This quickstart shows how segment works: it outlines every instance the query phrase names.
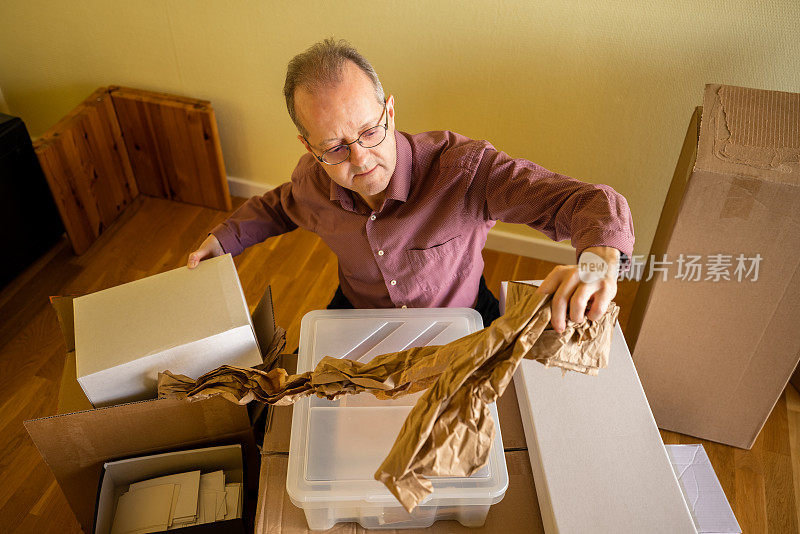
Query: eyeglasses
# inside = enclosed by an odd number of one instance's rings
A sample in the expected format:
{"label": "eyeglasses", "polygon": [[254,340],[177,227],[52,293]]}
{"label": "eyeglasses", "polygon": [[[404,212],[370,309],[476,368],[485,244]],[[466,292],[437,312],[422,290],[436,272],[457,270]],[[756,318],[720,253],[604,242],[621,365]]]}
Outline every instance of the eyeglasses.
{"label": "eyeglasses", "polygon": [[[351,150],[350,145],[357,143],[364,148],[373,148],[379,145],[385,139],[388,129],[388,113],[385,124],[379,124],[368,129],[361,133],[355,141],[338,145],[331,148],[318,155],[312,151],[317,160],[328,165],[337,165],[342,163],[350,157]],[[378,122],[380,123],[386,113],[386,101],[383,110]],[[304,136],[303,139],[311,146],[310,142]]]}

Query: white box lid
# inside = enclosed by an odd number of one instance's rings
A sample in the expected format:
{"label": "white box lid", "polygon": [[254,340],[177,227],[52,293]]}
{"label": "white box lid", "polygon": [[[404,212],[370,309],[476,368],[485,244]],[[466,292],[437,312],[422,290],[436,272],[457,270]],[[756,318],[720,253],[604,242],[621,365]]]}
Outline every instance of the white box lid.
{"label": "white box lid", "polygon": [[[408,414],[421,393],[390,400],[379,400],[367,392],[331,401],[315,397],[304,399],[294,405],[286,490],[296,505],[325,502],[358,500],[397,503],[395,499],[384,485],[374,479],[374,474],[390,450]],[[378,355],[420,346],[445,344],[483,328],[481,316],[475,310],[464,308],[432,309],[321,310],[308,313],[302,318],[297,373],[312,370],[324,356],[367,361]],[[488,464],[471,477],[433,477],[434,492],[422,504],[450,499],[476,499],[486,504],[499,501],[506,489],[508,480],[496,406],[489,405],[497,431]]]}

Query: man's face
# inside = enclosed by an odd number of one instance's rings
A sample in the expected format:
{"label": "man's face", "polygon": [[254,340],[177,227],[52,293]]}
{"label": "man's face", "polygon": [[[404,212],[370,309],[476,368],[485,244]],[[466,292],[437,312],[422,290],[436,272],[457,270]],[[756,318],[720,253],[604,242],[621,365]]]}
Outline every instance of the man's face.
{"label": "man's face", "polygon": [[[334,146],[356,140],[363,131],[378,124],[383,108],[376,98],[374,88],[369,78],[353,63],[347,61],[342,74],[342,81],[336,86],[319,90],[313,95],[304,89],[298,89],[295,94],[295,106],[300,122],[308,132],[308,145],[301,136],[297,136],[309,151],[319,155]],[[389,96],[386,106],[386,114],[379,123],[384,125],[388,114],[388,130],[382,143],[375,147],[367,149],[356,143],[350,145],[350,158],[337,165],[320,164],[331,179],[339,185],[357,193],[371,204],[381,201],[396,166],[396,141],[394,135],[394,120],[393,97]]]}

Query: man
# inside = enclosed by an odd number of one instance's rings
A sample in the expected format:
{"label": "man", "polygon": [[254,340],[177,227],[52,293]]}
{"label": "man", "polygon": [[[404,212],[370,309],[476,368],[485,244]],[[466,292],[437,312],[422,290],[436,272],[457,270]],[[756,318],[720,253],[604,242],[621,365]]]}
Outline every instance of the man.
{"label": "man", "polygon": [[317,233],[338,256],[340,285],[329,308],[442,307],[473,307],[481,312],[486,326],[499,315],[498,302],[484,284],[482,252],[488,230],[499,220],[526,224],[559,241],[570,237],[578,253],[593,252],[609,266],[603,278],[582,282],[577,265],[559,266],[547,276],[539,291],[552,294],[553,327],[561,333],[568,318],[581,323],[585,316],[597,320],[615,295],[620,252],[630,257],[634,241],[632,220],[626,200],[610,187],[583,183],[498,151],[486,141],[476,141],[448,131],[412,135],[395,130],[394,96],[386,98],[377,75],[368,61],[344,41],[326,39],[293,58],[288,67],[284,92],[289,113],[308,153],[300,158],[289,182],[247,202],[215,229],[187,261],[191,269],[201,260],[228,252],[235,254],[270,237],[302,227]]}

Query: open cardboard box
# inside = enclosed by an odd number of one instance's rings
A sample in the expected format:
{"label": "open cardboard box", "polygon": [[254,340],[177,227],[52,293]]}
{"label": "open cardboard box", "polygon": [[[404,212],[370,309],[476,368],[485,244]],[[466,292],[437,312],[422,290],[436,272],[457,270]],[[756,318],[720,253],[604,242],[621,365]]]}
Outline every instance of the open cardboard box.
{"label": "open cardboard box", "polygon": [[[242,452],[241,445],[232,445],[201,448],[144,456],[111,462],[104,464],[95,517],[95,534],[110,534],[115,518],[115,506],[121,494],[129,489],[130,484],[141,480],[190,471],[199,470],[205,473],[220,470],[224,471],[226,483],[236,482],[243,483],[244,475]],[[243,509],[241,517],[186,527],[168,529],[183,534],[202,534],[207,532],[241,534],[246,533],[245,520],[252,517],[251,510]]]}
{"label": "open cardboard box", "polygon": [[[245,510],[254,508],[255,504],[250,497],[257,491],[259,457],[246,407],[234,404],[219,396],[199,401],[164,399],[145,401],[58,415],[26,421],[25,426],[45,462],[49,466],[84,532],[93,532],[95,508],[104,463],[125,458],[200,447],[237,444],[242,446],[245,472]],[[244,513],[245,518],[252,517],[252,513]],[[73,391],[81,389],[75,385]]]}
{"label": "open cardboard box", "polygon": [[[67,352],[59,397],[57,415],[25,421],[24,425],[45,462],[50,468],[83,530],[93,532],[95,506],[104,463],[119,459],[191,448],[237,444],[242,446],[246,474],[245,483],[244,506],[254,510],[255,504],[253,497],[257,491],[259,457],[247,408],[218,397],[196,401],[161,399],[141,401],[94,409],[78,383],[75,370],[74,335],[71,299],[66,297],[52,300],[65,338]],[[252,324],[262,350],[267,350],[276,331],[271,294],[269,286],[252,314]],[[253,512],[244,516],[253,518]]]}

